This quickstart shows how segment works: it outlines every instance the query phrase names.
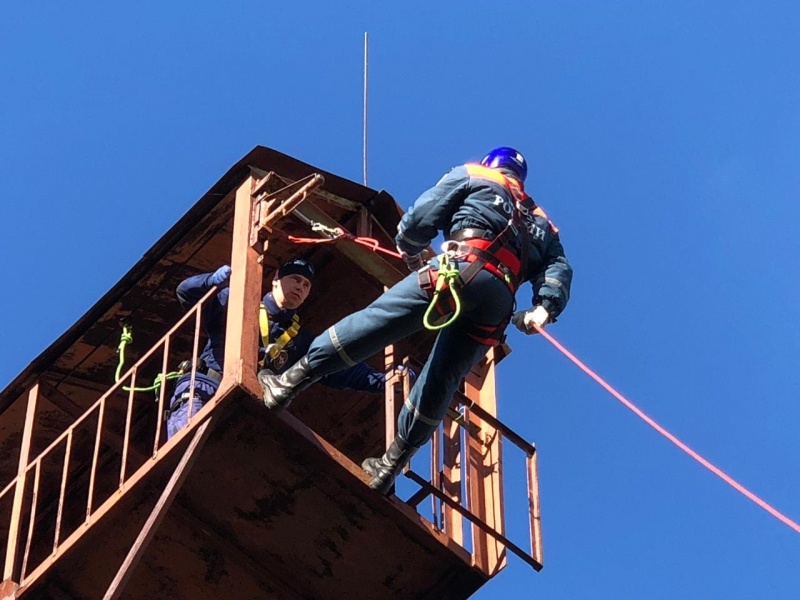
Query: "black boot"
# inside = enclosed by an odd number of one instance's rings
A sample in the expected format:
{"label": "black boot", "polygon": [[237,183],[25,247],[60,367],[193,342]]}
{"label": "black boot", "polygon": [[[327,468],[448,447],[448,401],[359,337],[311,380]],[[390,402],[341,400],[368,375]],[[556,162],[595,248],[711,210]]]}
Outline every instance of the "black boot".
{"label": "black boot", "polygon": [[394,480],[418,449],[408,444],[404,439],[397,435],[383,456],[379,458],[367,458],[362,463],[362,468],[371,476],[370,487],[385,495],[391,490]]}
{"label": "black boot", "polygon": [[266,369],[258,372],[258,380],[263,392],[263,400],[265,405],[271,409],[288,407],[292,400],[301,392],[320,378],[313,376],[306,355],[281,375],[277,375]]}

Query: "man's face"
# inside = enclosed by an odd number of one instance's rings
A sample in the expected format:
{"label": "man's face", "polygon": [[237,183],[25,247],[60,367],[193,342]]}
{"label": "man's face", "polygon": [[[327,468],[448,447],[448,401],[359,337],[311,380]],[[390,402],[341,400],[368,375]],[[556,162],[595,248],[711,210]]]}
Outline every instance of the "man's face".
{"label": "man's face", "polygon": [[311,282],[304,276],[297,274],[291,274],[278,279],[273,280],[273,297],[280,308],[292,310],[299,308],[303,303],[310,292],[311,286]]}

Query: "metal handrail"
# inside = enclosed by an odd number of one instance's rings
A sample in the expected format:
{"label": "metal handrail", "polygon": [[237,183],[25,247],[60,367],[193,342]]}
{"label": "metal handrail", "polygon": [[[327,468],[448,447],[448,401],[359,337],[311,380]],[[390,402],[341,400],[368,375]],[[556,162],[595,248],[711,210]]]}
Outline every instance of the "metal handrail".
{"label": "metal handrail", "polygon": [[[526,552],[504,535],[488,524],[471,509],[449,495],[443,490],[440,468],[442,450],[439,429],[433,436],[431,447],[431,477],[429,482],[409,468],[404,474],[421,488],[411,496],[407,503],[416,509],[420,503],[427,495],[431,496],[432,502],[433,526],[441,531],[437,500],[459,514],[538,571],[543,568],[542,556],[541,529],[538,481],[538,463],[535,445],[529,442],[507,425],[466,396],[463,392],[457,391],[452,402],[454,406],[461,406],[498,433],[500,443],[507,439],[525,453],[530,544],[532,551]],[[466,431],[468,436],[476,434],[475,425],[461,414],[451,409],[450,418]],[[463,477],[466,490],[470,490],[470,478],[475,476],[466,469]],[[461,540],[454,538],[451,531],[444,532],[463,547]],[[461,436],[458,437],[457,445],[461,446]],[[474,546],[471,552],[475,558]]]}
{"label": "metal handrail", "polygon": [[[30,462],[0,493],[0,499],[27,479],[33,469],[34,476],[31,497],[28,504],[30,512],[25,546],[21,564],[19,585],[29,584],[35,574],[41,571],[41,565],[34,565],[32,572],[28,573],[30,554],[34,540],[43,462],[54,450],[64,444],[64,454],[54,528],[52,553],[44,562],[52,563],[58,557],[60,547],[67,541],[61,542],[63,510],[68,493],[67,486],[74,436],[76,429],[97,412],[98,416],[88,486],[86,514],[82,524],[87,525],[94,513],[94,492],[100,459],[100,448],[105,418],[106,402],[124,386],[129,387],[121,449],[119,487],[122,492],[126,484],[145,464],[126,477],[130,447],[132,412],[137,373],[162,347],[164,352],[161,375],[163,381],[166,375],[171,337],[194,317],[193,365],[197,363],[198,342],[202,310],[205,304],[218,290],[214,287],[172,327],[116,382],[63,432]],[[152,459],[157,458],[161,429],[161,418],[158,417]],[[166,385],[161,385],[158,414],[163,414]],[[20,531],[10,548],[18,548]],[[80,534],[80,524],[68,537]],[[6,556],[6,561],[16,561],[16,555]],[[193,366],[191,374],[193,386],[196,368]],[[105,498],[104,504],[114,497]],[[12,520],[20,515],[11,515]]]}
{"label": "metal handrail", "polygon": [[502,544],[516,555],[534,568],[535,570],[540,571],[544,566],[533,557],[505,536],[487,524],[468,509],[452,499],[436,487],[412,470],[408,470],[404,475],[419,485],[424,490],[428,493],[438,498],[469,521]]}

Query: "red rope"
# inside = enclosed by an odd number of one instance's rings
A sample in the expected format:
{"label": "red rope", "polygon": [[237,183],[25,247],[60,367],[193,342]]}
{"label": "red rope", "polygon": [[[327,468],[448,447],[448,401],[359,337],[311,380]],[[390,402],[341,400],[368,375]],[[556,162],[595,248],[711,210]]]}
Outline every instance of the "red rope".
{"label": "red rope", "polygon": [[402,260],[402,256],[398,253],[387,249],[380,246],[380,242],[374,238],[364,237],[357,237],[340,228],[334,230],[336,236],[331,238],[305,238],[288,235],[289,240],[295,243],[313,244],[330,243],[337,241],[340,239],[346,239],[366,247],[374,251],[383,253]]}
{"label": "red rope", "polygon": [[612,387],[549,334],[540,327],[536,326],[537,331],[571,361],[614,397],[658,432],[687,454],[739,492],[776,518],[800,534],[800,525],[781,513],[696,452],[675,436],[661,426]]}

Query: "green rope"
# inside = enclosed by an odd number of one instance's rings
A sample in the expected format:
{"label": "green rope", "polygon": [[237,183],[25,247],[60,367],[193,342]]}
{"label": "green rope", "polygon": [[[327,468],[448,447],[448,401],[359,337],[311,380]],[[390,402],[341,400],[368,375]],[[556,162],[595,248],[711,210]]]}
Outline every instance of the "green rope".
{"label": "green rope", "polygon": [[[440,266],[438,271],[436,284],[432,298],[423,318],[423,324],[425,328],[431,331],[438,331],[452,324],[459,317],[461,310],[461,302],[455,284],[460,272],[456,262],[450,262],[450,254],[446,252],[441,255],[439,260]],[[455,309],[452,315],[445,322],[438,324],[434,324],[430,322],[430,318],[437,303],[440,295],[448,287],[455,303]]]}
{"label": "green rope", "polygon": [[[119,360],[115,375],[115,382],[119,382],[124,364],[125,360],[124,355],[126,345],[133,342],[132,329],[123,323],[123,329],[118,348]],[[123,390],[129,392],[132,390],[135,392],[147,392],[154,391],[158,396],[158,391],[164,382],[180,377],[182,373],[176,372],[171,372],[164,375],[160,372],[154,379],[153,385],[146,387],[137,387],[131,388],[127,386],[123,386]]]}

